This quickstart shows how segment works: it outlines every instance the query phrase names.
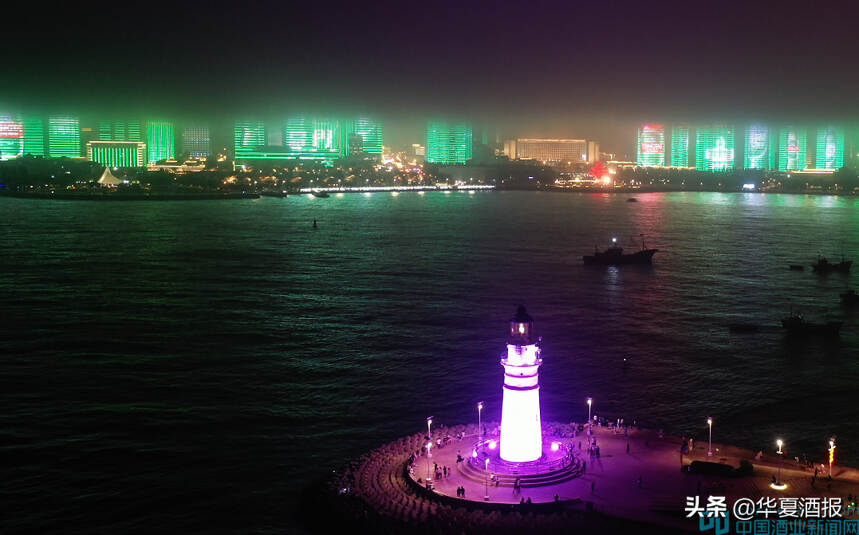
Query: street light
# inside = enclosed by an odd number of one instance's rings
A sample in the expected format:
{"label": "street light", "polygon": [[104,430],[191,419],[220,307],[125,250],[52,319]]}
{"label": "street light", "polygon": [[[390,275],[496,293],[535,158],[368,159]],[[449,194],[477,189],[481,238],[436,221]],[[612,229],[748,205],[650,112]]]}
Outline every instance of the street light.
{"label": "street light", "polygon": [[591,421],[591,411],[593,400],[593,398],[589,397],[588,397],[586,401],[587,401],[588,409],[588,436],[592,435]]}
{"label": "street light", "polygon": [[428,440],[432,441],[431,440],[431,428],[432,420],[433,416],[428,416],[430,417],[427,417]]}
{"label": "street light", "polygon": [[709,427],[709,438],[708,453],[708,457],[712,457],[712,425],[713,421],[711,416],[707,418],[707,423]]}
{"label": "street light", "polygon": [[489,459],[488,456],[485,460],[485,493],[484,500],[487,501],[489,500],[488,491],[488,473]]}
{"label": "street light", "polygon": [[483,401],[477,403],[478,415],[478,448],[482,447],[482,428],[481,417],[482,409],[484,405]]}
{"label": "street light", "polygon": [[834,462],[834,453],[836,448],[835,443],[835,437],[831,437],[829,441],[829,477],[831,478],[833,474],[832,469]]}
{"label": "street light", "polygon": [[427,488],[429,488],[431,483],[430,470],[430,455],[431,457],[430,451],[432,446],[432,442],[430,440],[427,444],[427,450],[426,465],[427,469],[426,484]]}
{"label": "street light", "polygon": [[781,477],[781,472],[783,461],[784,455],[784,451],[782,450],[783,442],[781,439],[777,439],[776,443],[778,447],[777,453],[780,457],[780,461],[778,469],[778,474],[776,482],[771,484],[771,488],[778,490],[784,490],[788,486],[782,482]]}

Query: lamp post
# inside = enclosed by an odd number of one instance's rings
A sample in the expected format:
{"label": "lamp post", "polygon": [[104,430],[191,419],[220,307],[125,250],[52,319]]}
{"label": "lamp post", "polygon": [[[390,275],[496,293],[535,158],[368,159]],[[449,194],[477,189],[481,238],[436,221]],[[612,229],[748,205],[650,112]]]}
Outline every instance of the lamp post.
{"label": "lamp post", "polygon": [[426,467],[427,471],[426,480],[426,485],[428,489],[431,483],[430,466],[430,458],[431,456],[430,451],[432,446],[432,442],[428,440],[427,447]]}
{"label": "lamp post", "polygon": [[709,431],[708,452],[708,457],[712,457],[712,425],[713,421],[711,416],[707,418],[707,423],[709,427]]}
{"label": "lamp post", "polygon": [[835,445],[835,437],[831,437],[829,441],[829,477],[831,478],[833,474],[832,470],[834,462],[834,454],[836,446]]}
{"label": "lamp post", "polygon": [[428,416],[430,417],[427,417],[428,440],[432,441],[431,440],[431,428],[432,420],[433,416]]}
{"label": "lamp post", "polygon": [[478,415],[478,449],[482,448],[482,424],[481,417],[482,409],[484,405],[483,401],[477,403]]}
{"label": "lamp post", "polygon": [[485,460],[485,491],[484,500],[487,501],[489,500],[488,491],[488,473],[489,459],[488,456]]}
{"label": "lamp post", "polygon": [[778,474],[777,478],[776,485],[783,488],[783,484],[781,480],[781,470],[783,462],[784,454],[783,449],[782,451],[783,442],[781,439],[777,439],[776,443],[778,447],[777,453],[780,457],[780,461],[778,469]]}
{"label": "lamp post", "polygon": [[592,421],[591,416],[591,412],[593,400],[593,398],[589,397],[588,397],[586,401],[588,406],[588,435],[591,436],[592,434],[592,430],[591,423]]}

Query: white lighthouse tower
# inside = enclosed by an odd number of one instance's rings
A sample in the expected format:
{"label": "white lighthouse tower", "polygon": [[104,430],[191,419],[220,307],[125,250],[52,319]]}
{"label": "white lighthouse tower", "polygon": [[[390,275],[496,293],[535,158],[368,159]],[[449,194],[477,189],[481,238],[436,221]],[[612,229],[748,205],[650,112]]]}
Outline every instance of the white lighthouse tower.
{"label": "white lighthouse tower", "polygon": [[500,439],[500,457],[507,462],[528,462],[538,460],[542,455],[542,436],[539,397],[538,369],[542,362],[540,350],[533,335],[533,320],[528,314],[524,306],[520,305],[511,321],[507,353],[501,360],[501,364],[504,368],[503,400]]}

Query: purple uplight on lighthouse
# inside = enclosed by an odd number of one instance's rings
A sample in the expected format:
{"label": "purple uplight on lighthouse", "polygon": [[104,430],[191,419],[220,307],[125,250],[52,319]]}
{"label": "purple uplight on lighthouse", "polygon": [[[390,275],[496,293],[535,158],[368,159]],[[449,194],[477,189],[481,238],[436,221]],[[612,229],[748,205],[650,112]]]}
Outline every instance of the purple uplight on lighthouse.
{"label": "purple uplight on lighthouse", "polygon": [[501,360],[501,364],[504,368],[503,400],[500,439],[500,456],[503,460],[511,462],[528,462],[538,460],[542,455],[542,435],[540,414],[538,368],[542,363],[541,352],[533,336],[533,320],[527,312],[524,306],[520,305],[510,323],[510,335],[507,346],[507,353]]}

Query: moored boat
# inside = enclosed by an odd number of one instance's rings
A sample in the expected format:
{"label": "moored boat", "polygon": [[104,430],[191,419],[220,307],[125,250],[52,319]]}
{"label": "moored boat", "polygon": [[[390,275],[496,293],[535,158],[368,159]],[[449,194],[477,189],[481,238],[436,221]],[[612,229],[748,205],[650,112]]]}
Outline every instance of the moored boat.
{"label": "moored boat", "polygon": [[600,252],[596,247],[593,255],[587,255],[583,256],[583,262],[588,265],[612,265],[635,264],[651,264],[653,256],[659,249],[647,249],[642,238],[642,249],[628,255],[623,253],[623,248],[617,244],[617,238],[612,238],[612,244],[604,251]]}

